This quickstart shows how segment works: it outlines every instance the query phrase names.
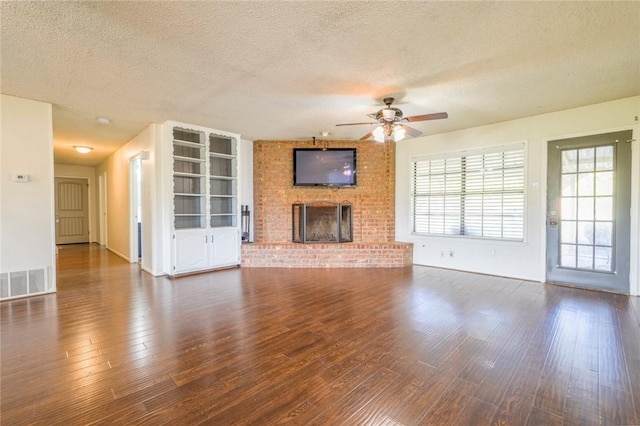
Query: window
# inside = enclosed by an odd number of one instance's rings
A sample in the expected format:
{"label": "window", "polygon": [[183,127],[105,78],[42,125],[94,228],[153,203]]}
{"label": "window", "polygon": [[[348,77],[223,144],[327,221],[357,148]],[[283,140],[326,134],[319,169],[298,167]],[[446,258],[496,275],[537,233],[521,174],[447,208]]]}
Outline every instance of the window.
{"label": "window", "polygon": [[411,197],[411,224],[413,233],[431,235],[458,235],[492,239],[523,241],[524,237],[524,143],[516,144],[471,152],[460,152],[443,155],[412,158]]}

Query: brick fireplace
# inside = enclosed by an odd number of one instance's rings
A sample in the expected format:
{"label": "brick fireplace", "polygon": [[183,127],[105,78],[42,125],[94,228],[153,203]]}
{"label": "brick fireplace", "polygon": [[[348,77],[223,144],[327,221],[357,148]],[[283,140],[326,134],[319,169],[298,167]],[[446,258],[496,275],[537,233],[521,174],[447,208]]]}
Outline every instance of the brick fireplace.
{"label": "brick fireplace", "polygon": [[[242,244],[242,267],[400,267],[412,264],[413,244],[395,242],[395,145],[366,141],[328,141],[329,147],[350,148],[355,147],[357,151],[357,166],[358,186],[349,188],[293,187],[293,148],[313,147],[312,141],[255,141],[253,154],[254,168],[254,243]],[[352,209],[352,222],[351,241],[338,244],[327,242],[318,242],[311,244],[298,244],[293,242],[293,225],[292,204],[307,203],[318,200],[339,204],[347,200]]]}

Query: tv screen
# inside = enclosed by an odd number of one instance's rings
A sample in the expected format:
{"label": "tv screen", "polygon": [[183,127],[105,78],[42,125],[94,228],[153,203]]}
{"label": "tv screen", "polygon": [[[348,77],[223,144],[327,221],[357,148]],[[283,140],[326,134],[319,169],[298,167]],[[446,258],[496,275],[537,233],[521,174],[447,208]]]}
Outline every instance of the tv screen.
{"label": "tv screen", "polygon": [[317,148],[294,148],[294,186],[356,186],[356,148],[329,148],[324,150]]}

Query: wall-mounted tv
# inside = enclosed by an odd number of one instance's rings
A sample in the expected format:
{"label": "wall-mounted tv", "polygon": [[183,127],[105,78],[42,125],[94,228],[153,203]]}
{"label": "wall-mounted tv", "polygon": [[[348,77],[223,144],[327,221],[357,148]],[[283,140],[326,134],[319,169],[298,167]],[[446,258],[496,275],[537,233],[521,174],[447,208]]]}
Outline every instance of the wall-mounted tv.
{"label": "wall-mounted tv", "polygon": [[293,153],[294,175],[294,186],[316,186],[351,187],[356,186],[356,148],[330,148],[326,149],[314,148],[294,148]]}

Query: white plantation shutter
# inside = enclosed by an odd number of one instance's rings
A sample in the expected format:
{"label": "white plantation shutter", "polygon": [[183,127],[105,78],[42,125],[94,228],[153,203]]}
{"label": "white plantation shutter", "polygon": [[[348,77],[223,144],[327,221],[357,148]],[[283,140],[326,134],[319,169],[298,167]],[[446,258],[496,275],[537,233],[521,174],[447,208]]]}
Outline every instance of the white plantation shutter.
{"label": "white plantation shutter", "polygon": [[412,159],[411,197],[412,203],[412,232],[417,234],[460,235],[484,238],[523,241],[524,234],[524,143],[469,152],[416,158]]}

